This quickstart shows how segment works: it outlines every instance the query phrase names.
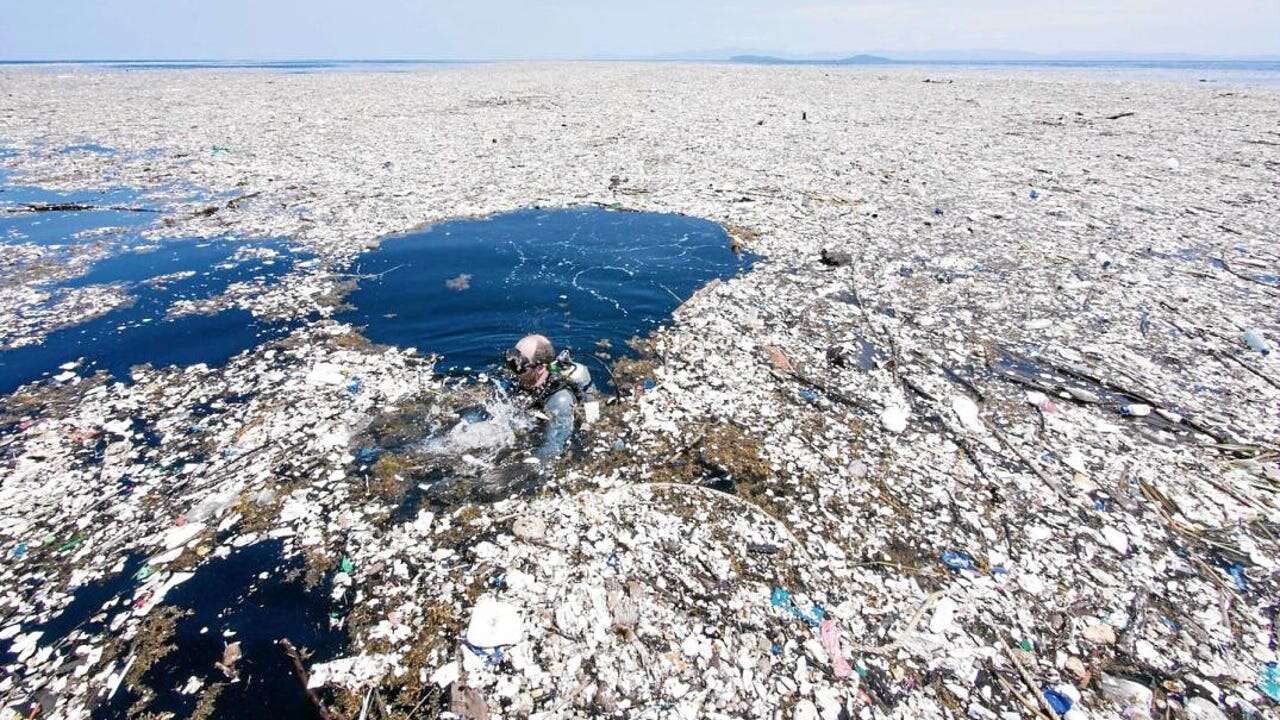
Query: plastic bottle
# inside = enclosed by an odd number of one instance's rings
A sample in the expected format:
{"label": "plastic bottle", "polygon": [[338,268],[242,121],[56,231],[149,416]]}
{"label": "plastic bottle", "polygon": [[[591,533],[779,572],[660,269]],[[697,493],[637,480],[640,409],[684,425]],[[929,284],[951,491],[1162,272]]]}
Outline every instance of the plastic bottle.
{"label": "plastic bottle", "polygon": [[1249,329],[1244,336],[1244,340],[1249,348],[1266,356],[1270,355],[1271,350],[1265,339],[1260,332],[1254,329]]}
{"label": "plastic bottle", "polygon": [[576,402],[573,392],[567,389],[562,389],[552,395],[545,403],[544,409],[549,417],[544,434],[544,441],[535,454],[539,459],[548,460],[557,457],[563,453],[574,430],[574,410]]}

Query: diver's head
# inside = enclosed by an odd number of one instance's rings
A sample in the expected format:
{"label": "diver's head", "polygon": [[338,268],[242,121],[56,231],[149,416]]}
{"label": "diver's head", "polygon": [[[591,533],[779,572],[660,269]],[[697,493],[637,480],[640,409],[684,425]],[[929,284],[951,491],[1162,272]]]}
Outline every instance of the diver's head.
{"label": "diver's head", "polygon": [[537,388],[544,384],[549,376],[548,366],[556,359],[554,349],[548,338],[542,335],[532,334],[524,337],[511,349],[506,352],[506,367],[518,378],[521,388],[528,390]]}

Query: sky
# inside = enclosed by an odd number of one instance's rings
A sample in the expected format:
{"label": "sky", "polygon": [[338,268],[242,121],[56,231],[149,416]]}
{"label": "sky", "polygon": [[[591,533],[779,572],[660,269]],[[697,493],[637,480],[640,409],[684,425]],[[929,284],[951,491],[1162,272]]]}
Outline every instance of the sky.
{"label": "sky", "polygon": [[668,54],[758,52],[800,55],[828,53],[926,53],[947,50],[1022,51],[1049,55],[1076,53],[1182,53],[1225,56],[1280,55],[1280,0],[845,0],[351,0],[0,0],[0,59],[520,59],[660,56]]}

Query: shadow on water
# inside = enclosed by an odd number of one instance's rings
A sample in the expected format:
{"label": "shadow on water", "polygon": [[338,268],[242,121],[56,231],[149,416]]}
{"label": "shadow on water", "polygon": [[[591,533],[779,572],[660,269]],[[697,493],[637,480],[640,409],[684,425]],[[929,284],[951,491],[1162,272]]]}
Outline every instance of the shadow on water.
{"label": "shadow on water", "polygon": [[437,368],[446,373],[462,373],[495,367],[505,350],[526,332],[546,334],[558,348],[569,348],[599,376],[604,372],[587,357],[598,352],[610,361],[626,351],[629,338],[646,335],[669,318],[673,310],[697,289],[715,278],[729,278],[753,265],[755,256],[734,254],[724,228],[707,220],[672,214],[617,212],[596,208],[522,210],[481,219],[444,222],[421,231],[385,239],[380,247],[358,258],[354,271],[366,277],[347,300],[355,308],[338,319],[366,327],[366,335],[375,342],[418,347],[444,356]]}
{"label": "shadow on water", "polygon": [[[282,560],[280,541],[263,541],[232,552],[228,557],[208,561],[196,570],[194,577],[170,591],[163,604],[187,613],[177,621],[171,643],[174,647],[142,674],[141,684],[155,694],[147,709],[154,713],[173,712],[175,717],[190,717],[204,693],[217,684],[223,684],[210,716],[222,719],[309,718],[314,714],[278,640],[287,639],[301,651],[311,653],[308,663],[323,662],[336,656],[345,646],[345,635],[330,626],[330,582],[309,589],[303,580],[304,568],[301,559]],[[115,697],[95,711],[94,718],[124,718],[127,710],[142,697],[142,688],[120,688]],[[238,642],[241,656],[229,675],[218,667],[229,644]],[[200,691],[188,694],[181,692],[193,676],[203,683]]]}

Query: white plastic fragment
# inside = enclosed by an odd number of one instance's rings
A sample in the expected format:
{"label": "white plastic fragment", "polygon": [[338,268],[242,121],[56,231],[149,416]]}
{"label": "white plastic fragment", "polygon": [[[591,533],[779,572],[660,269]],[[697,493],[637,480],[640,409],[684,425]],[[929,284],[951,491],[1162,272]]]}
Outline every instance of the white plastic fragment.
{"label": "white plastic fragment", "polygon": [[1100,686],[1103,696],[1120,708],[1122,712],[1126,717],[1138,719],[1150,717],[1153,694],[1149,688],[1132,681],[1104,673],[1100,677]]}
{"label": "white plastic fragment", "polygon": [[979,410],[976,403],[969,397],[961,395],[953,396],[951,403],[953,411],[959,419],[963,427],[970,432],[978,433],[983,431],[984,427],[979,417]]}
{"label": "white plastic fragment", "polygon": [[467,642],[476,647],[486,648],[517,644],[523,636],[523,623],[519,610],[514,606],[499,600],[491,594],[485,594],[478,599],[472,613],[466,633]]}
{"label": "white plastic fragment", "polygon": [[943,634],[951,627],[957,606],[956,602],[951,597],[943,597],[935,604],[933,614],[930,620],[929,627],[930,631],[935,634]]}
{"label": "white plastic fragment", "polygon": [[895,434],[903,432],[906,428],[910,414],[907,409],[899,405],[891,405],[883,410],[880,416],[880,420],[884,428],[890,432]]}
{"label": "white plastic fragment", "polygon": [[1228,716],[1215,704],[1211,701],[1202,697],[1197,696],[1187,699],[1185,706],[1185,712],[1188,720],[1227,720]]}
{"label": "white plastic fragment", "polygon": [[360,690],[374,685],[390,672],[397,668],[397,656],[393,654],[370,654],[341,658],[331,661],[314,665],[309,670],[307,687],[313,689],[331,685],[354,691]]}
{"label": "white plastic fragment", "polygon": [[1107,526],[1102,528],[1101,532],[1108,545],[1118,553],[1124,555],[1128,553],[1129,549],[1129,539],[1127,535],[1114,527]]}
{"label": "white plastic fragment", "polygon": [[204,523],[194,522],[188,522],[186,524],[170,528],[165,534],[163,540],[163,544],[166,549],[173,549],[182,547],[206,529]]}

